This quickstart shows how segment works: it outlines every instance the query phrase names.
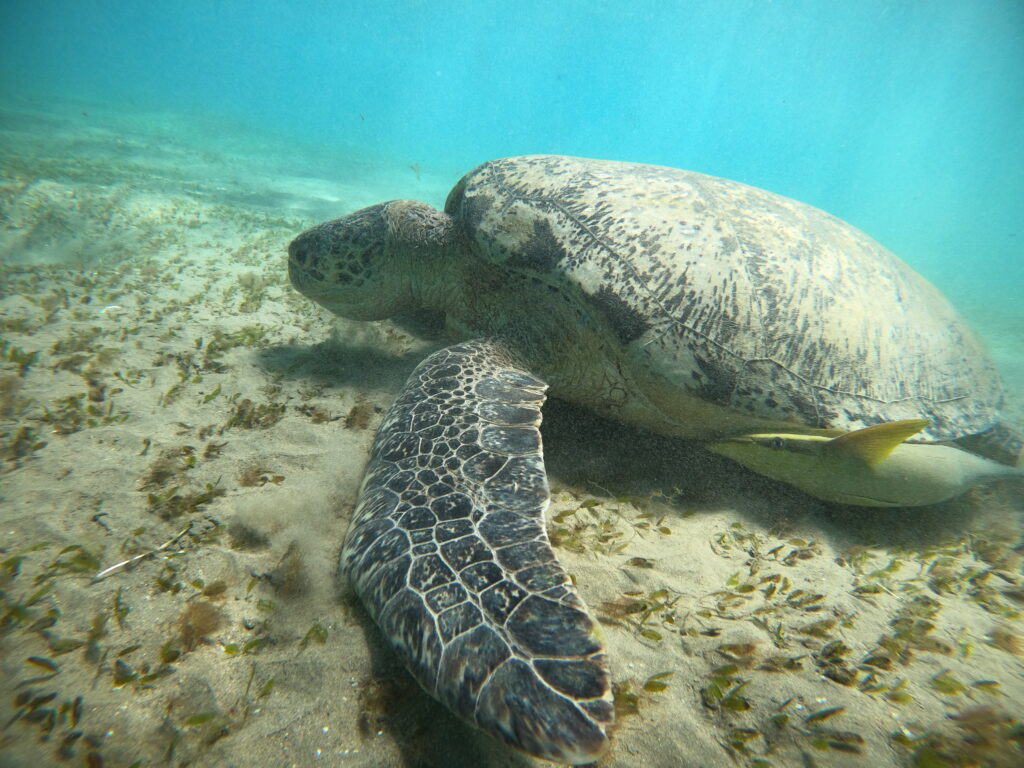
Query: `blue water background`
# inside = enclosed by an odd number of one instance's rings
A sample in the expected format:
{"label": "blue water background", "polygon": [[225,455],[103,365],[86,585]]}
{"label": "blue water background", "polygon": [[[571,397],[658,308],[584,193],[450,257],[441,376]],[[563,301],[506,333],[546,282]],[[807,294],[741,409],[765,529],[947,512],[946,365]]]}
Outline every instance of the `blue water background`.
{"label": "blue water background", "polygon": [[1024,311],[1024,4],[1020,0],[838,1],[705,0],[698,2],[523,0],[512,2],[317,2],[313,0],[191,0],[136,2],[105,0],[4,0],[0,9],[0,88],[5,92],[88,99],[137,107],[217,113],[294,141],[439,170],[452,178],[492,157],[524,153],[560,153],[663,164],[734,178],[812,203],[855,224],[886,244],[957,299]]}

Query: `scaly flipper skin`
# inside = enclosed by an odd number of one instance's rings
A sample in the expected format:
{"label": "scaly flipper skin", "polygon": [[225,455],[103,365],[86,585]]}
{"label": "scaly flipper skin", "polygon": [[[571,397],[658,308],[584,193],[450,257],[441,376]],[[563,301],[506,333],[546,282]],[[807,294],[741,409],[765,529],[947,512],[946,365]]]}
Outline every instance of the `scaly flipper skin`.
{"label": "scaly flipper skin", "polygon": [[531,755],[575,765],[594,761],[605,748],[613,711],[606,657],[600,634],[550,547],[543,520],[549,497],[539,431],[545,384],[526,371],[498,341],[474,340],[438,351],[418,366],[383,421],[376,438],[355,515],[342,551],[341,568],[390,642],[423,687],[462,718]]}

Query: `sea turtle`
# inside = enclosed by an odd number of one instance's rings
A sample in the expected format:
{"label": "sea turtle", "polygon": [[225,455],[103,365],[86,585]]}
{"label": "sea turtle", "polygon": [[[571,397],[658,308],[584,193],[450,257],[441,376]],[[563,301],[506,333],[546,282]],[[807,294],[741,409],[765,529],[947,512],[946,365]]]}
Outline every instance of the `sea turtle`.
{"label": "sea turtle", "polygon": [[576,764],[593,761],[605,747],[613,709],[602,637],[548,543],[543,517],[549,498],[539,430],[545,390],[614,419],[669,435],[706,440],[711,448],[826,499],[871,505],[926,504],[956,495],[984,476],[1016,473],[1022,439],[1000,421],[1001,389],[995,371],[973,335],[938,291],[868,236],[816,208],[735,182],[663,167],[535,155],[488,162],[466,175],[449,194],[444,212],[407,199],[379,204],[309,229],[289,245],[290,282],[302,293],[343,317],[372,321],[420,306],[443,312],[459,343],[434,353],[416,368],[380,426],[339,565],[387,637],[424,689],[470,723],[535,756]]}

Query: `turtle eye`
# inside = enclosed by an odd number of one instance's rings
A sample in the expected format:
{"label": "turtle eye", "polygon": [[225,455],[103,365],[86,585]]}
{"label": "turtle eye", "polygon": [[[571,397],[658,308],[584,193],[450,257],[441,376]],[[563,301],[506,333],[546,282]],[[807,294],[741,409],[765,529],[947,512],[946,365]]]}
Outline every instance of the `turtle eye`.
{"label": "turtle eye", "polygon": [[776,436],[771,439],[771,447],[777,449],[783,449],[786,447],[786,443],[784,439],[780,437]]}

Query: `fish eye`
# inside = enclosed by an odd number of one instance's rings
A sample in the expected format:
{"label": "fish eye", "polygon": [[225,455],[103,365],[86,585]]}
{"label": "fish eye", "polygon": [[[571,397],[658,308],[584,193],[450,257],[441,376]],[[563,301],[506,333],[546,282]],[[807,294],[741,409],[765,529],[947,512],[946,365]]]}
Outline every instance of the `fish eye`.
{"label": "fish eye", "polygon": [[778,449],[784,449],[786,445],[785,441],[783,438],[776,436],[771,439],[771,447]]}

